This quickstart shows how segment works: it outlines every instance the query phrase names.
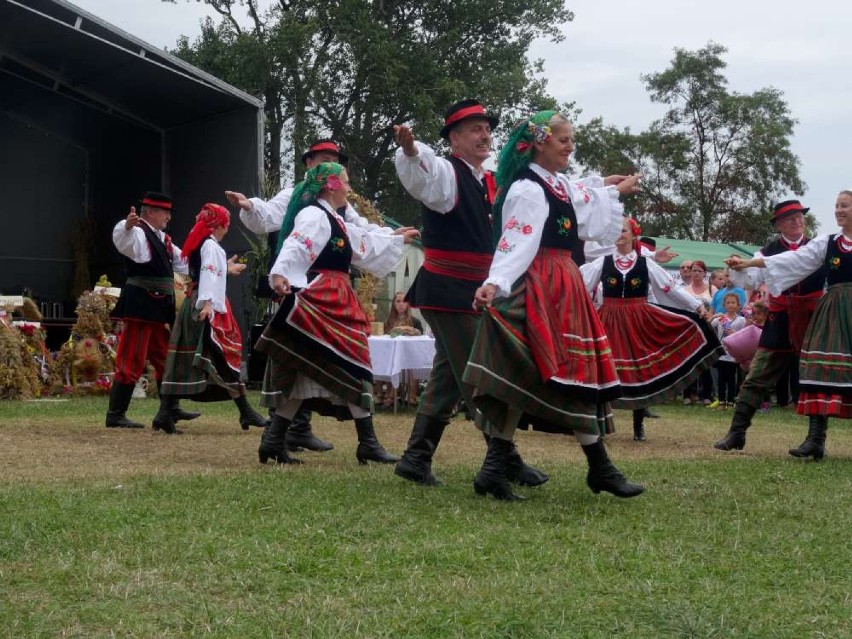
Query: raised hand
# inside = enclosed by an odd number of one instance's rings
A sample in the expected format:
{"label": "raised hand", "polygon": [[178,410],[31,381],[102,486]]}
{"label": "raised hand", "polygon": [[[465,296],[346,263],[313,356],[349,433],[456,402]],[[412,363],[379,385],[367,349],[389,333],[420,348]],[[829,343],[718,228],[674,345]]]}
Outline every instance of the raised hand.
{"label": "raised hand", "polygon": [[396,142],[403,150],[403,152],[406,156],[413,157],[419,155],[415,143],[415,136],[409,127],[402,125],[394,125],[394,131]]}
{"label": "raised hand", "polygon": [[634,175],[626,177],[615,185],[620,195],[631,195],[639,192],[638,182],[640,178],[640,174],[634,174]]}
{"label": "raised hand", "polygon": [[242,193],[231,191],[225,191],[225,195],[229,202],[231,204],[247,211],[252,210],[253,206],[252,202]]}
{"label": "raised hand", "polygon": [[662,264],[667,263],[678,256],[679,254],[670,250],[671,246],[667,246],[663,248],[656,251],[654,255],[654,260],[658,263]]}
{"label": "raised hand", "polygon": [[137,215],[135,207],[131,206],[130,211],[126,219],[125,225],[126,231],[136,226],[140,223],[140,217]]}

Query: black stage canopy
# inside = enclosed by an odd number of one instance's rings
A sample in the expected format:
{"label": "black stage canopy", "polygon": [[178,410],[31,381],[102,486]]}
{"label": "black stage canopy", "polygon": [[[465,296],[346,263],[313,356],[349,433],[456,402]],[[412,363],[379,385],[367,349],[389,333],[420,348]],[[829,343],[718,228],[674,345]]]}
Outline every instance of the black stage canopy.
{"label": "black stage canopy", "polygon": [[[125,279],[120,259],[111,242],[111,230],[146,189],[170,192],[176,207],[170,231],[178,244],[186,235],[200,206],[207,201],[223,202],[225,188],[258,194],[262,169],[262,105],[259,100],[80,9],[65,0],[0,0],[0,184],[3,231],[0,235],[0,293],[19,293],[27,287],[40,299],[69,301],[78,256],[87,255],[92,281],[105,272],[117,286]],[[231,251],[249,247],[236,222],[224,245]],[[233,298],[240,307],[245,286],[236,286]]]}

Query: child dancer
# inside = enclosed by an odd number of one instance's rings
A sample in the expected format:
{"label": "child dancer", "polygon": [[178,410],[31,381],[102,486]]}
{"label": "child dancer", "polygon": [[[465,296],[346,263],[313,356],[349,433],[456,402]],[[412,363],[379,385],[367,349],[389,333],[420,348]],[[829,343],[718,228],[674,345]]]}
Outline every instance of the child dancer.
{"label": "child dancer", "polygon": [[265,427],[267,421],[249,406],[244,387],[240,380],[240,367],[242,356],[242,338],[226,295],[226,275],[239,275],[245,268],[245,264],[236,264],[236,258],[227,259],[225,250],[219,245],[229,229],[230,215],[225,207],[210,203],[203,206],[184,244],[181,254],[187,261],[194,286],[191,295],[185,299],[171,335],[163,382],[160,389],[161,406],[153,422],[154,428],[169,433],[177,433],[170,408],[175,398],[188,397],[196,401],[217,401],[233,399],[238,407],[240,426],[247,431],[250,425]]}

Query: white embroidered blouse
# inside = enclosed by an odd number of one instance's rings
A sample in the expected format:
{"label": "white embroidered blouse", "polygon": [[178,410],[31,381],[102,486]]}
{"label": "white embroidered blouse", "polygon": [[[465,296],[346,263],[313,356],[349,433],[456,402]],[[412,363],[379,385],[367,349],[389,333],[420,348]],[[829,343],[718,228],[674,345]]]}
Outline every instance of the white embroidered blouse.
{"label": "white embroidered blouse", "polygon": [[[824,264],[829,242],[837,240],[839,233],[819,235],[795,251],[786,251],[773,256],[763,257],[766,267],[762,272],[770,294],[777,297],[785,290],[796,284],[816,271]],[[843,234],[843,240],[852,248],[852,238]]]}
{"label": "white embroidered blouse", "polygon": [[228,271],[227,256],[225,251],[214,238],[210,237],[210,241],[204,241],[200,248],[200,265],[196,309],[201,310],[206,301],[210,301],[212,309],[217,313],[226,313],[226,287]]}
{"label": "white embroidered blouse", "polygon": [[346,221],[325,201],[320,199],[317,206],[308,206],[301,210],[296,217],[293,231],[285,240],[270,272],[270,287],[273,274],[286,277],[291,286],[303,288],[308,285],[307,272],[331,238],[332,234],[326,211],[344,225],[353,250],[352,265],[382,278],[394,268],[402,256],[404,245],[403,235],[392,235],[380,230],[372,230]]}
{"label": "white embroidered blouse", "polygon": [[[513,183],[508,192],[503,207],[504,229],[485,284],[493,284],[497,289],[496,297],[507,296],[512,285],[529,267],[538,251],[549,209],[543,188],[533,180],[521,179]],[[585,240],[593,240],[612,245],[621,233],[623,218],[623,208],[618,199],[619,194],[615,186],[604,186],[603,178],[596,176],[573,182],[561,174],[552,174],[534,163],[529,167],[546,181],[566,189],[573,205],[577,219],[579,238]]]}

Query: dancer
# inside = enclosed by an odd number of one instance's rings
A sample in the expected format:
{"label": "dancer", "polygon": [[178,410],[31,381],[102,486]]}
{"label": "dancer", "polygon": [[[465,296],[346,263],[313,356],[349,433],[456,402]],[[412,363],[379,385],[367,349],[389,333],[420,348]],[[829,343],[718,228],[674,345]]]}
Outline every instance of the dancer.
{"label": "dancer", "polygon": [[[264,403],[277,409],[260,442],[259,457],[261,464],[273,458],[278,464],[299,463],[287,453],[286,434],[292,418],[303,405],[323,414],[354,418],[359,442],[356,455],[359,462],[395,463],[399,458],[387,453],[376,438],[372,419],[373,399],[368,339],[369,323],[350,283],[349,270],[351,262],[383,278],[401,258],[403,245],[418,234],[414,229],[402,235],[371,233],[345,221],[336,211],[345,204],[350,189],[346,170],[337,163],[322,163],[307,172],[304,181],[295,188],[279,237],[280,249],[269,278],[270,288],[284,299],[255,347],[269,356],[264,382]],[[308,272],[317,275],[309,282]]]}
{"label": "dancer", "polygon": [[183,247],[181,255],[188,263],[193,285],[191,295],[185,300],[171,335],[163,382],[160,387],[161,406],[154,420],[154,427],[168,433],[177,432],[170,408],[177,398],[187,397],[197,401],[219,401],[232,398],[238,407],[240,426],[247,431],[251,425],[265,428],[268,421],[251,408],[248,402],[244,386],[240,380],[240,367],[243,347],[241,334],[226,296],[226,279],[228,275],[238,275],[247,267],[243,264],[237,264],[235,256],[229,260],[220,244],[230,225],[230,214],[223,206],[207,202],[201,209]]}
{"label": "dancer", "polygon": [[[162,382],[171,326],[175,319],[174,272],[187,274],[187,264],[165,230],[171,218],[173,204],[171,198],[163,193],[149,191],[142,197],[138,215],[135,207],[131,207],[128,216],[116,224],[112,232],[113,243],[124,258],[128,277],[111,316],[123,322],[124,327],[119,339],[115,363],[115,372],[106,419],[106,428],[144,428],[142,424],[130,420],[126,416],[136,382],[144,372],[146,359],[154,366],[158,386]],[[179,406],[179,401],[175,398],[169,406],[170,417],[175,421],[196,419],[201,413],[184,411]]]}
{"label": "dancer", "polygon": [[815,274],[820,278],[824,273],[828,287],[826,294],[820,298],[802,341],[799,371],[800,375],[798,413],[809,416],[808,436],[799,447],[789,450],[789,455],[817,460],[824,458],[828,417],[852,419],[852,277],[852,191],[846,189],[837,196],[834,215],[841,232],[821,235],[795,250],[749,260],[730,258],[727,265],[737,270],[753,267],[764,268],[764,275],[770,294],[775,298],[799,283],[805,283]]}
{"label": "dancer", "polygon": [[[724,351],[710,326],[696,314],[702,303],[676,284],[673,278],[653,260],[641,255],[638,242],[641,227],[633,218],[623,218],[621,234],[615,243],[616,254],[598,258],[580,269],[587,290],[593,295],[600,284],[603,292],[603,303],[599,310],[600,319],[611,346],[616,369],[622,391],[622,397],[614,401],[615,407],[632,409],[634,441],[646,441],[644,422],[646,406],[667,401],[674,397],[712,366]],[[647,303],[652,294],[656,304]]]}
{"label": "dancer", "polygon": [[[398,476],[422,485],[433,486],[441,484],[431,471],[432,460],[443,434],[461,399],[472,409],[472,399],[461,379],[475,334],[478,320],[470,305],[474,293],[486,276],[493,256],[491,210],[496,189],[493,174],[481,167],[491,154],[492,130],[498,123],[498,117],[487,113],[479,100],[467,99],[454,104],[447,110],[440,136],[449,142],[451,153],[447,158],[437,157],[431,148],[415,139],[413,132],[406,126],[395,126],[397,144],[396,169],[401,182],[412,197],[422,202],[424,261],[406,297],[412,306],[419,309],[434,334],[436,351],[430,378],[421,397],[411,434],[402,459],[394,471]],[[547,475],[525,464],[515,446],[510,442],[508,479],[521,485],[538,486],[548,481]],[[479,423],[487,440],[490,425]]]}
{"label": "dancer", "polygon": [[473,484],[476,492],[505,500],[519,499],[507,481],[505,471],[513,434],[520,416],[525,411],[577,436],[590,465],[586,483],[595,493],[604,490],[620,497],[634,497],[645,489],[626,480],[610,460],[599,436],[603,431],[603,404],[622,395],[610,346],[570,251],[579,238],[613,243],[622,229],[622,208],[617,197],[637,192],[638,176],[595,177],[574,185],[562,174],[574,149],[573,127],[564,115],[554,111],[542,111],[516,125],[500,155],[497,178],[500,189],[494,211],[496,253],[485,283],[475,291],[474,306],[488,309],[482,316],[463,381],[471,386],[475,404],[493,425],[487,453]]}
{"label": "dancer", "polygon": [[[816,270],[801,281],[769,297],[769,315],[762,332],[757,352],[740,388],[729,431],[714,447],[721,451],[742,450],[746,443],[746,432],[754,415],[775,387],[777,382],[786,371],[798,365],[803,336],[825,286],[826,268]],[[812,240],[804,235],[804,215],[809,209],[802,206],[798,200],[786,200],[775,205],[771,221],[781,236],[768,244],[754,255],[755,260],[805,248]],[[765,272],[755,267],[732,273],[731,280],[743,289],[757,289],[764,280]],[[810,419],[814,430],[822,428],[821,416],[815,414]]]}
{"label": "dancer", "polygon": [[[240,207],[240,219],[249,230],[260,235],[267,235],[267,240],[270,247],[270,268],[277,256],[278,238],[279,232],[295,187],[286,187],[268,201],[257,198],[248,198],[241,193],[230,191],[224,193],[232,205]],[[318,452],[330,451],[334,448],[333,444],[315,436],[310,421],[312,412],[306,409],[300,411],[294,416],[287,434],[287,442],[291,452],[305,449]],[[315,141],[301,156],[302,163],[308,170],[323,162],[335,162],[345,167],[348,162],[348,157],[333,139],[323,138]],[[373,232],[390,234],[407,232],[411,227],[405,227],[396,231],[372,224],[358,214],[348,202],[338,212],[349,222]],[[267,284],[264,280],[261,284],[265,297],[272,296]]]}

